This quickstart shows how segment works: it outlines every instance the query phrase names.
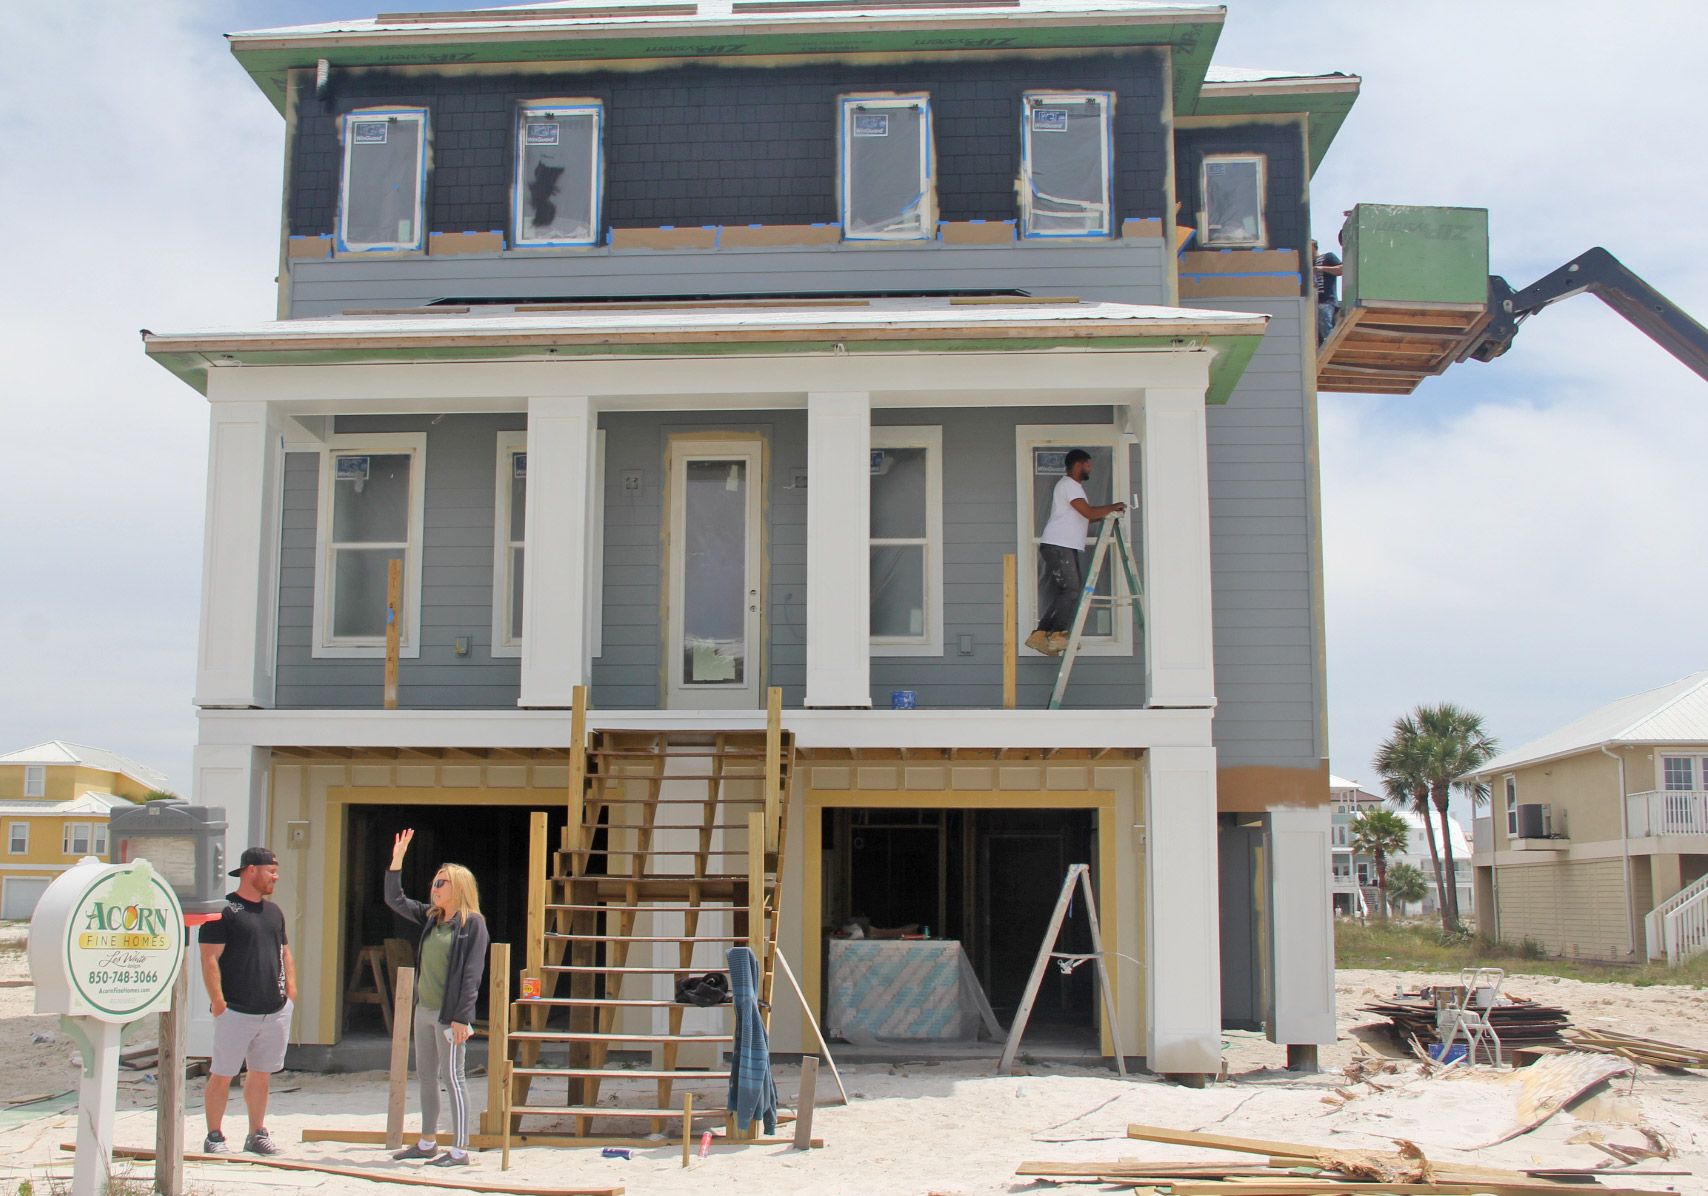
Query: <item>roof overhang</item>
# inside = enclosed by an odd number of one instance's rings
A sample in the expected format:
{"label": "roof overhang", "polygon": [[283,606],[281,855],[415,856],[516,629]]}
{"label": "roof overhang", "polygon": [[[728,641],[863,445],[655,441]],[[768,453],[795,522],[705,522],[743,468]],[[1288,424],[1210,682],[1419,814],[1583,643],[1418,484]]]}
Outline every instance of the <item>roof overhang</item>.
{"label": "roof overhang", "polygon": [[[1357,98],[1363,80],[1358,76],[1338,73],[1312,76],[1277,74],[1267,77],[1216,79],[1213,72],[1195,96],[1177,110],[1177,115],[1230,117],[1277,114],[1296,114],[1305,117],[1310,171],[1314,174]],[[1233,72],[1253,76],[1258,72]]]}
{"label": "roof overhang", "polygon": [[1024,353],[1122,351],[1211,352],[1209,403],[1225,403],[1265,331],[1267,317],[1260,314],[1080,301],[904,300],[817,301],[796,306],[704,305],[534,305],[473,314],[465,309],[281,321],[240,328],[142,334],[148,355],[204,394],[209,371],[250,366],[295,366],[692,358],[739,355],[758,356],[984,352]]}
{"label": "roof overhang", "polygon": [[1208,68],[1227,10],[1220,4],[1122,3],[1118,0],[1003,0],[932,8],[923,6],[768,3],[739,0],[721,3],[581,5],[582,16],[554,5],[459,14],[395,14],[387,18],[228,33],[231,51],[278,110],[284,111],[288,71],[327,62],[334,68],[460,71],[525,64],[624,63],[679,61],[939,55],[946,53],[1002,55],[1042,50],[1172,47],[1176,105],[1195,97]]}

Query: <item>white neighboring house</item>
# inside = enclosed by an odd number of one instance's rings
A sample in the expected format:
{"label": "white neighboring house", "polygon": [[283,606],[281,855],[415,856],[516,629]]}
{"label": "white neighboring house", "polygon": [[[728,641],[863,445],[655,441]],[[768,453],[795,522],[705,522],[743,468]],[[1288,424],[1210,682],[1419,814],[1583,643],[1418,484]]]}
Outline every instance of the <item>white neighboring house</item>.
{"label": "white neighboring house", "polygon": [[[1388,866],[1403,862],[1419,869],[1430,887],[1418,907],[1402,909],[1396,905],[1394,912],[1418,915],[1438,914],[1442,904],[1439,884],[1436,876],[1422,817],[1414,811],[1398,809],[1394,811],[1411,827],[1410,841],[1406,851],[1391,858]],[[1468,924],[1474,921],[1474,890],[1470,841],[1459,821],[1450,815],[1448,823],[1460,918]],[[1439,819],[1432,817],[1431,822],[1439,839]]]}
{"label": "white neighboring house", "polygon": [[[1441,909],[1440,891],[1422,818],[1415,811],[1393,807],[1358,782],[1331,775],[1330,788],[1334,804],[1331,831],[1331,891],[1334,913],[1364,917],[1378,909],[1377,873],[1374,858],[1354,851],[1351,824],[1358,815],[1376,809],[1391,809],[1412,828],[1407,850],[1391,857],[1388,864],[1405,863],[1420,869],[1429,885],[1429,891],[1415,910],[1396,907],[1393,912],[1427,916]],[[1470,843],[1458,821],[1450,819],[1449,826],[1461,917],[1469,922],[1474,910],[1474,886],[1472,880]]]}

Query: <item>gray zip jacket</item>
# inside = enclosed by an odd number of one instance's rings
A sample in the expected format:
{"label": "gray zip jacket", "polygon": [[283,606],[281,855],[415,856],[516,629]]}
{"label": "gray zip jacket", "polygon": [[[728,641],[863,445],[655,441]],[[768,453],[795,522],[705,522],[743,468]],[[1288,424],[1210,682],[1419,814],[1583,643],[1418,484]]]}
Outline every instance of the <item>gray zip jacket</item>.
{"label": "gray zip jacket", "polygon": [[[455,931],[451,946],[444,996],[438,1018],[440,1024],[446,1026],[456,1023],[472,1026],[476,1019],[479,988],[484,975],[490,938],[484,919],[478,914],[462,914],[452,920]],[[385,901],[388,907],[406,921],[421,928],[417,949],[417,961],[433,922],[430,905],[412,899],[403,894],[400,871],[388,870],[385,875]]]}

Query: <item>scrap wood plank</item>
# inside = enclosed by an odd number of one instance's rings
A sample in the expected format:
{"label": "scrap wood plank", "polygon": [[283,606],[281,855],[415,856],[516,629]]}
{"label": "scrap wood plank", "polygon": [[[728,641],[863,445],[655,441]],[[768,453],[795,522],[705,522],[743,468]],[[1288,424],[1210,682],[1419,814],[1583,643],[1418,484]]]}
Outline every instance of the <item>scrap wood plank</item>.
{"label": "scrap wood plank", "polygon": [[[1300,1177],[1271,1180],[1244,1180],[1171,1182],[1169,1188],[1173,1196],[1313,1196],[1320,1193],[1380,1193],[1384,1196],[1525,1196],[1585,1191],[1582,1185],[1534,1181],[1484,1181],[1437,1183],[1400,1183],[1318,1179]],[[1644,1196],[1643,1190],[1598,1186],[1593,1189],[1597,1196]]]}
{"label": "scrap wood plank", "polygon": [[[234,1154],[208,1154],[187,1151],[183,1157],[186,1162],[229,1163],[292,1171],[302,1171],[412,1186],[515,1196],[622,1196],[625,1190],[621,1185],[606,1185],[587,1187],[546,1187],[522,1186],[497,1182],[457,1182],[444,1179],[424,1177],[416,1173],[386,1171],[278,1158],[250,1157]],[[112,1152],[115,1158],[153,1160],[157,1155],[155,1149],[114,1146]],[[74,1144],[62,1142],[60,1150],[74,1151]]]}
{"label": "scrap wood plank", "polygon": [[1599,1083],[1634,1071],[1634,1064],[1626,1059],[1581,1052],[1569,1052],[1543,1058],[1529,1066],[1501,1077],[1494,1082],[1517,1087],[1519,1091],[1514,1120],[1501,1135],[1482,1145],[1485,1149],[1529,1132]]}

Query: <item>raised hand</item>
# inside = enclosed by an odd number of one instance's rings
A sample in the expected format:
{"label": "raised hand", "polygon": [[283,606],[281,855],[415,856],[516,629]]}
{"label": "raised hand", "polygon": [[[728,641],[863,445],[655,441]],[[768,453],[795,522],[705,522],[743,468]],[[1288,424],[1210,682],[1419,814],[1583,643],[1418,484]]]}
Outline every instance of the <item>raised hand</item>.
{"label": "raised hand", "polygon": [[407,851],[415,833],[412,828],[405,828],[394,837],[392,853],[391,869],[395,871],[400,869]]}

